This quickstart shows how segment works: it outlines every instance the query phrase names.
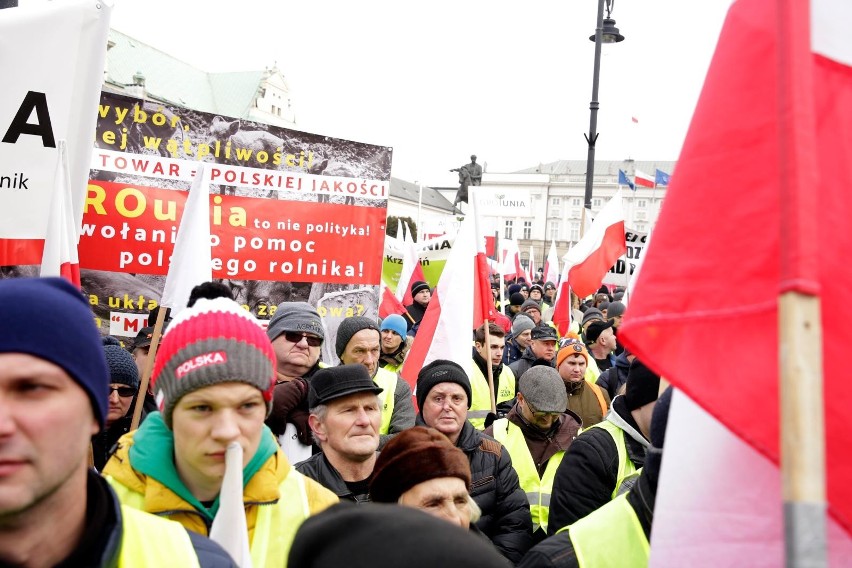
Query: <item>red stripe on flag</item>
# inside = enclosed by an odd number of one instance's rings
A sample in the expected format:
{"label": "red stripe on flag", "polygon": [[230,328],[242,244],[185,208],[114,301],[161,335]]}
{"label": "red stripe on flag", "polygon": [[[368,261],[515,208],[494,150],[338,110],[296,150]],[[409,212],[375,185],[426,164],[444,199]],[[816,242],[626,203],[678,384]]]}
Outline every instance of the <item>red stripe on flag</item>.
{"label": "red stripe on flag", "polygon": [[635,184],[639,186],[651,188],[655,188],[655,180],[643,177],[637,174],[634,178]]}
{"label": "red stripe on flag", "polygon": [[81,288],[81,282],[79,265],[78,263],[64,262],[60,265],[60,276],[66,279],[78,288]]}
{"label": "red stripe on flag", "polygon": [[0,239],[0,266],[31,265],[40,265],[42,260],[44,241],[43,239]]}
{"label": "red stripe on flag", "polygon": [[418,411],[416,396],[416,386],[418,373],[424,365],[437,329],[442,310],[440,298],[436,290],[432,295],[426,310],[421,321],[405,362],[400,373],[402,377],[411,387],[415,410]]}
{"label": "red stripe on flag", "polygon": [[582,262],[571,267],[568,276],[569,283],[576,294],[582,298],[595,292],[600,286],[604,276],[622,254],[626,254],[626,247],[624,222],[620,221],[607,227],[601,245]]}
{"label": "red stripe on flag", "polygon": [[571,312],[570,289],[567,281],[562,281],[559,286],[557,298],[554,307],[552,318],[553,323],[557,326],[557,330],[560,337],[566,336],[569,331],[571,322]]}
{"label": "red stripe on flag", "polygon": [[406,314],[406,310],[404,306],[386,286],[382,286],[382,293],[381,302],[379,306],[379,315],[383,319],[392,314],[404,315]]}
{"label": "red stripe on flag", "polygon": [[474,307],[473,324],[474,328],[478,328],[486,321],[494,321],[496,316],[494,304],[490,286],[490,271],[485,254],[479,251],[476,256],[476,268],[474,276]]}

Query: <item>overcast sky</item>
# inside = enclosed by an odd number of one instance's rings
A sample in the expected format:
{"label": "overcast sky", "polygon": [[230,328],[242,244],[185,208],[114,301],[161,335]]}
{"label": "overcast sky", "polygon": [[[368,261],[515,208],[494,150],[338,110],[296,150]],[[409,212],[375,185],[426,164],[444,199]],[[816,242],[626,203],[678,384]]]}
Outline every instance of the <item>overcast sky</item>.
{"label": "overcast sky", "polygon": [[[457,186],[457,175],[447,170],[466,163],[473,152],[490,172],[509,172],[561,159],[585,160],[592,84],[594,44],[587,38],[595,32],[596,0],[538,0],[524,3],[499,0],[435,0],[417,3],[397,0],[314,0],[306,3],[283,0],[114,0],[112,27],[207,71],[255,70],[277,63],[290,84],[298,127],[332,136],[394,147],[393,176],[434,186]],[[611,12],[626,40],[618,44],[604,46],[601,67],[597,159],[677,160],[730,0],[685,3],[681,0],[616,1]]]}

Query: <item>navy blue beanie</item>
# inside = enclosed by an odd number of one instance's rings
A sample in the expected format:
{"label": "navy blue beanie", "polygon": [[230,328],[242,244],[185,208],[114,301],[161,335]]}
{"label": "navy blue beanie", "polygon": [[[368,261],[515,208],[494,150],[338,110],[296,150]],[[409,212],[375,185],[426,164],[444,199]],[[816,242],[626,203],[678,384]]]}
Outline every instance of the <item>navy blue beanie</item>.
{"label": "navy blue beanie", "polygon": [[108,399],[109,373],[100,335],[94,323],[94,316],[80,291],[62,278],[14,278],[0,281],[0,329],[4,330],[0,335],[0,353],[23,353],[48,361],[60,367],[85,390],[90,399],[96,420],[103,426],[107,412]]}
{"label": "navy blue beanie", "polygon": [[128,351],[121,347],[120,342],[111,336],[103,337],[103,342],[104,350],[110,374],[110,383],[123,384],[136,389],[139,389],[139,375],[138,368],[133,358]]}

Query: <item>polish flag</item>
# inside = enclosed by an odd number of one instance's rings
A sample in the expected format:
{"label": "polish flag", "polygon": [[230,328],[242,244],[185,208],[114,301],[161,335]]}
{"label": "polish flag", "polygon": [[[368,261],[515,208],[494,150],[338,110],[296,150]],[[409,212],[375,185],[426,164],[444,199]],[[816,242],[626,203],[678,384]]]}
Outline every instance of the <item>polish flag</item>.
{"label": "polish flag", "polygon": [[43,250],[40,275],[44,277],[51,276],[60,276],[66,279],[79,288],[81,284],[78,253],[77,247],[79,234],[74,219],[69,177],[67,148],[64,140],[59,140],[57,162],[46,236]]}
{"label": "polish flag", "polygon": [[[786,2],[737,0],[730,8],[669,189],[630,300],[629,316],[619,330],[619,340],[703,409],[717,432],[735,437],[734,444],[714,445],[692,437],[687,448],[666,443],[664,464],[683,464],[699,446],[703,466],[727,465],[736,470],[736,494],[702,487],[702,495],[726,496],[709,507],[699,504],[670,515],[669,481],[660,484],[651,545],[651,565],[666,565],[664,554],[681,545],[676,564],[764,566],[783,565],[784,508],[795,514],[806,509],[816,513],[809,524],[818,537],[822,519],[827,524],[829,566],[849,565],[852,530],[852,433],[848,419],[848,404],[852,399],[852,383],[847,379],[845,350],[852,340],[852,305],[836,300],[846,296],[852,268],[846,258],[852,242],[847,220],[852,216],[852,169],[839,167],[852,153],[852,4],[845,0]],[[790,362],[800,366],[800,378],[823,404],[824,428],[811,416],[801,417],[825,443],[824,457],[810,463],[824,463],[825,477],[810,478],[815,491],[801,500],[780,488],[792,486],[792,476],[781,481],[782,434],[793,421],[782,422],[780,377]],[[791,294],[817,308],[819,315],[809,319],[818,351],[809,350],[810,344],[779,346],[783,322],[779,304]],[[737,352],[744,337],[749,338],[749,355],[728,368],[722,378],[713,366],[697,365],[711,344],[716,353]],[[738,183],[721,185],[706,172],[723,171]],[[735,280],[726,268],[745,242],[749,253],[737,256]],[[703,546],[705,554],[695,559],[683,555],[692,544]],[[717,468],[701,468],[701,479],[715,482]],[[763,291],[757,294],[731,295],[733,289]],[[676,542],[669,538],[657,542],[657,535],[676,534]],[[816,495],[825,481],[825,503]],[[707,518],[722,504],[724,515]],[[816,564],[824,550],[813,550]],[[801,439],[802,452],[812,440]]]}
{"label": "polish flag", "polygon": [[543,276],[545,282],[552,282],[555,284],[558,282],[559,274],[558,258],[556,248],[555,241],[552,240],[544,267]]}
{"label": "polish flag", "polygon": [[495,321],[497,312],[494,303],[490,285],[490,270],[485,250],[485,238],[480,225],[478,198],[479,192],[472,189],[469,201],[471,206],[468,215],[473,217],[476,247],[474,282],[474,302],[473,325],[471,329],[476,329],[487,321],[491,322]]}
{"label": "polish flag", "polygon": [[522,277],[526,278],[528,277],[520,262],[520,253],[516,241],[509,239],[504,239],[502,246],[503,270],[504,278],[510,279]]}
{"label": "polish flag", "polygon": [[413,303],[413,298],[410,287],[411,283],[418,281],[426,281],[419,259],[418,247],[412,236],[410,229],[403,232],[403,261],[395,295],[404,307]]}
{"label": "polish flag", "polygon": [[[474,213],[469,211],[462,222],[451,252],[436,286],[401,371],[401,375],[415,393],[418,372],[425,365],[436,359],[447,359],[457,362],[470,374],[471,356],[471,336],[474,328],[475,282],[477,247]],[[470,198],[470,207],[475,208],[474,201]]]}
{"label": "polish flag", "polygon": [[532,245],[530,245],[529,252],[529,258],[528,269],[527,273],[528,277],[527,280],[531,283],[535,281],[537,267],[535,261],[534,250]]}
{"label": "polish flag", "polygon": [[570,287],[568,277],[568,270],[569,266],[566,262],[560,277],[552,316],[552,321],[556,327],[559,337],[565,337],[569,331],[571,323],[571,300]]}
{"label": "polish flag", "polygon": [[636,169],[634,175],[634,181],[637,186],[641,186],[651,188],[655,188],[655,177]]}
{"label": "polish flag", "polygon": [[627,252],[626,246],[624,216],[622,204],[622,190],[619,189],[613,197],[603,208],[592,223],[591,227],[577,244],[569,250],[564,257],[565,265],[563,276],[568,275],[566,280],[578,296],[582,298],[595,292],[600,286],[604,276],[622,254]]}
{"label": "polish flag", "polygon": [[379,316],[383,319],[392,314],[404,315],[406,314],[406,310],[404,306],[391,290],[382,281],[381,288],[381,295],[379,307]]}
{"label": "polish flag", "polygon": [[239,442],[229,442],[225,454],[225,470],[219,495],[219,508],[211,526],[209,538],[218,544],[224,549],[240,568],[252,568],[252,563],[243,495],[243,451]]}
{"label": "polish flag", "polygon": [[186,307],[192,288],[197,285],[212,280],[212,261],[210,227],[209,184],[208,176],[204,163],[198,163],[195,175],[180,222],[173,253],[171,258],[161,301],[161,305],[171,308],[173,318]]}

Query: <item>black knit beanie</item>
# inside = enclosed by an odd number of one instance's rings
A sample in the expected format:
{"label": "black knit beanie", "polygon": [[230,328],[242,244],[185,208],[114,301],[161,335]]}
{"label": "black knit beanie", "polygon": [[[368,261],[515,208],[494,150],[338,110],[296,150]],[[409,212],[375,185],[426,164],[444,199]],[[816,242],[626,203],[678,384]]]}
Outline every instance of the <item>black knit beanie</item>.
{"label": "black knit beanie", "polygon": [[631,364],[629,368],[626,384],[625,401],[629,410],[635,410],[645,405],[657,400],[659,393],[660,377],[636,358]]}
{"label": "black knit beanie", "polygon": [[410,290],[411,289],[412,296],[416,296],[420,291],[427,290],[431,290],[427,282],[421,281],[416,281],[411,284]]}
{"label": "black knit beanie", "polygon": [[467,397],[467,407],[470,408],[472,401],[472,392],[469,378],[463,368],[458,364],[452,361],[438,359],[423,367],[418,374],[416,389],[416,394],[418,406],[422,411],[428,393],[438,384],[446,382],[450,382],[458,384],[465,390]]}
{"label": "black knit beanie", "polygon": [[135,389],[139,389],[139,375],[137,365],[128,351],[121,347],[120,342],[113,337],[107,336],[102,339],[105,355],[110,373],[110,383],[124,384]]}
{"label": "black knit beanie", "polygon": [[341,357],[349,342],[356,333],[365,329],[374,329],[380,338],[380,331],[377,323],[369,318],[361,316],[354,316],[343,319],[337,330],[335,346],[337,356]]}

